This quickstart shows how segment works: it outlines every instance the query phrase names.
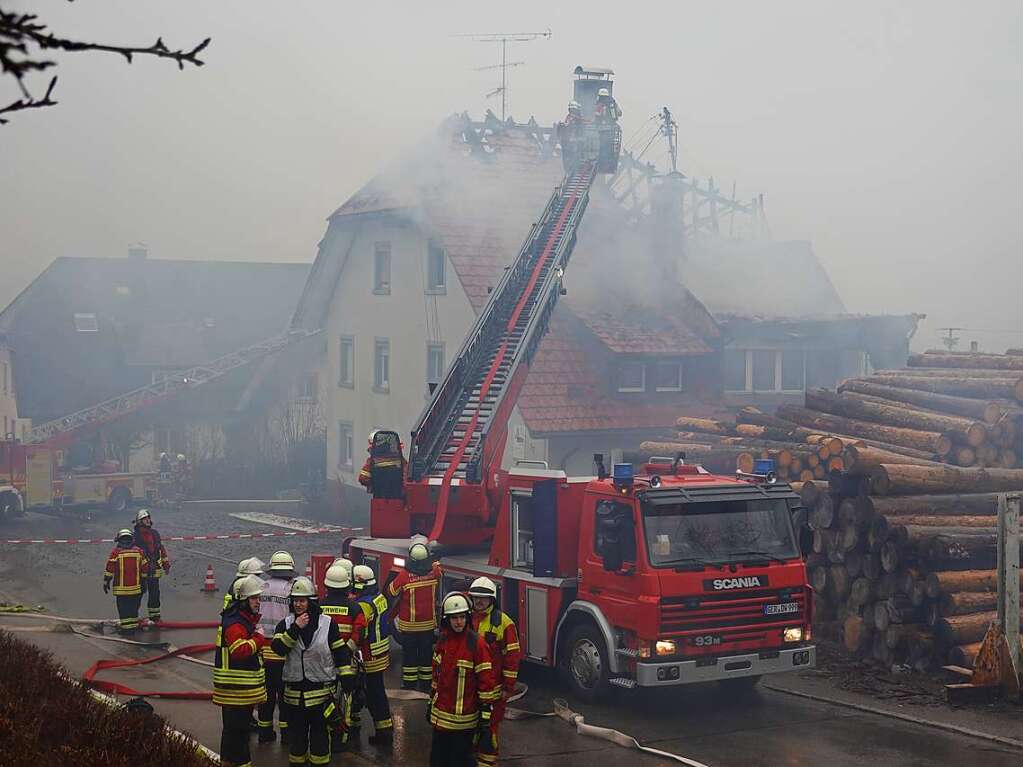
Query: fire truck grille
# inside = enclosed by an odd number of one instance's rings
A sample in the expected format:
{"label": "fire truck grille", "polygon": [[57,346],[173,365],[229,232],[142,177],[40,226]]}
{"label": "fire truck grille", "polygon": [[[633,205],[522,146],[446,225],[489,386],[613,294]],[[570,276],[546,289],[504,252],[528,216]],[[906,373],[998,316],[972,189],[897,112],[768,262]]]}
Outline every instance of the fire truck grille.
{"label": "fire truck grille", "polygon": [[[724,634],[747,634],[752,630],[780,628],[801,622],[806,610],[806,590],[801,588],[767,589],[702,595],[690,597],[665,597],[661,599],[661,635],[705,632],[709,629],[727,629]],[[765,613],[765,606],[796,603],[798,607],[797,611],[782,613]]]}

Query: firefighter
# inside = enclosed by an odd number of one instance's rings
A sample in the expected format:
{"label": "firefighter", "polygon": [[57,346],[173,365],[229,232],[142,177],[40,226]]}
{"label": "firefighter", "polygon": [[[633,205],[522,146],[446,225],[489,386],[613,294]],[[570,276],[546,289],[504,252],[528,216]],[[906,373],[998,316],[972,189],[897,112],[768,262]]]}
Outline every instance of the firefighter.
{"label": "firefighter", "polygon": [[250,575],[236,581],[232,592],[233,599],[222,613],[221,624],[217,632],[213,676],[213,702],[221,706],[223,726],[220,751],[222,765],[229,767],[251,767],[249,743],[250,725],[253,707],[263,702],[266,698],[264,669],[260,652],[268,640],[258,631],[260,596],[266,584],[258,576]]}
{"label": "firefighter", "polygon": [[500,687],[495,677],[486,643],[472,630],[470,622],[470,603],[465,595],[456,592],[447,595],[443,601],[441,634],[432,658],[432,692],[427,714],[433,729],[430,759],[430,767],[469,767],[473,765],[474,737],[478,735],[480,753],[491,753],[489,742],[492,736],[490,721],[492,706],[500,698]]}
{"label": "firefighter", "polygon": [[[343,564],[336,562],[326,571],[324,583],[327,592],[320,606],[321,612],[332,620],[337,626],[342,640],[347,643],[351,640],[357,607],[351,602],[351,573]],[[331,731],[332,751],[337,752],[347,749],[351,739],[351,715],[354,694],[357,683],[357,666],[354,657],[349,665],[338,669],[340,688],[336,699],[342,715],[342,723]]]}
{"label": "firefighter", "polygon": [[164,574],[169,574],[170,568],[170,561],[158,531],[153,526],[153,522],[150,511],[146,509],[141,509],[136,513],[134,538],[137,544],[144,554],[149,563],[149,569],[146,580],[147,592],[147,614],[150,621],[155,624],[161,621],[161,606],[160,579]]}
{"label": "firefighter", "polygon": [[429,691],[431,680],[431,663],[434,634],[437,624],[436,619],[437,593],[441,576],[440,566],[435,561],[431,566],[429,550],[424,542],[416,541],[409,545],[407,567],[387,586],[387,596],[398,601],[397,627],[400,634],[400,643],[402,647],[402,688]]}
{"label": "firefighter", "polygon": [[598,90],[598,96],[594,110],[594,120],[599,123],[616,123],[622,115],[622,111],[615,100],[610,95],[608,88],[602,88]]}
{"label": "firefighter", "polygon": [[341,637],[337,624],[322,614],[317,603],[315,587],[309,577],[301,576],[293,580],[290,592],[290,614],[277,624],[272,642],[273,652],[285,658],[283,672],[284,698],[288,705],[289,729],[289,765],[327,765],[331,754],[328,726],[333,727],[340,721],[340,713],[334,701],[334,690],[340,670],[351,665],[351,649]]}
{"label": "firefighter", "polygon": [[358,476],[358,480],[374,498],[387,499],[400,499],[404,498],[403,480],[405,469],[405,463],[402,446],[394,433],[375,431],[371,432],[367,449],[369,454]]}
{"label": "firefighter", "polygon": [[[291,584],[295,576],[293,557],[287,551],[276,551],[271,557],[269,567],[269,577],[260,599],[260,625],[262,633],[269,638],[273,637],[277,625],[288,615]],[[275,742],[274,717],[275,706],[279,711],[279,727],[282,745],[289,741],[286,707],[283,698],[283,679],[282,675],[285,658],[275,652],[271,643],[267,643],[261,651],[266,673],[267,700],[258,707],[257,724],[260,743]]]}
{"label": "firefighter", "polygon": [[250,575],[261,577],[264,571],[264,563],[256,557],[250,557],[239,561],[234,578],[224,597],[223,609],[227,608],[233,599],[234,586],[240,580]]}
{"label": "firefighter", "polygon": [[493,745],[492,753],[479,752],[478,765],[496,765],[498,758],[498,728],[504,716],[508,699],[514,694],[522,655],[517,629],[513,621],[497,607],[497,588],[493,581],[486,577],[479,577],[470,584],[469,593],[473,603],[472,628],[486,642],[491,658],[495,677],[501,689],[500,697],[494,704],[490,725]]}
{"label": "firefighter", "polygon": [[[353,571],[358,610],[353,626],[353,640],[360,649],[365,672],[365,687],[366,703],[374,722],[374,735],[368,739],[372,744],[389,745],[393,739],[393,724],[384,684],[384,675],[389,665],[390,629],[387,618],[389,606],[385,597],[379,593],[375,574],[371,568],[365,565],[356,565]],[[357,708],[351,716],[354,729],[359,727]]]}
{"label": "firefighter", "polygon": [[119,632],[123,634],[132,634],[138,629],[139,621],[138,614],[149,564],[143,551],[135,545],[132,530],[122,528],[117,534],[115,547],[109,555],[104,572],[103,589],[104,593],[110,593],[112,587],[119,618]]}

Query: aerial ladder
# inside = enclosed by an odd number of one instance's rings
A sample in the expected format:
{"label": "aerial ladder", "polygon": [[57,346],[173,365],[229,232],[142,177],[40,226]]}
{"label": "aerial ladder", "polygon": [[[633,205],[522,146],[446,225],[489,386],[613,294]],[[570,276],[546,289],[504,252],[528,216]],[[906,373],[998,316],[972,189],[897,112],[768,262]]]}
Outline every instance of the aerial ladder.
{"label": "aerial ladder", "polygon": [[[497,484],[506,441],[508,420],[557,301],[565,291],[561,282],[576,242],[578,230],[588,204],[590,187],[598,173],[614,171],[620,149],[620,129],[617,123],[598,125],[591,123],[579,129],[585,133],[575,144],[580,150],[488,300],[446,374],[412,430],[402,498],[382,499],[375,494],[370,525],[375,536],[407,537],[416,533],[452,545],[478,545],[492,535],[492,519],[496,512]],[[371,455],[380,455],[400,445],[396,432],[380,430],[372,434]],[[610,70],[599,70],[583,84],[589,90],[610,85]]]}

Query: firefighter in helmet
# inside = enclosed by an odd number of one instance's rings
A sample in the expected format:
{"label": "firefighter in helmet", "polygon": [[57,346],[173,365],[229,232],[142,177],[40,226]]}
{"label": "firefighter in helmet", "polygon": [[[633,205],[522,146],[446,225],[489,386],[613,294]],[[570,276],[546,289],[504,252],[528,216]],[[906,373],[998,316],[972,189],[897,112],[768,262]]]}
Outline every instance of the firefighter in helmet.
{"label": "firefighter in helmet", "polygon": [[[351,640],[356,613],[358,609],[351,599],[351,572],[341,562],[335,562],[326,571],[324,582],[327,594],[321,602],[321,612],[332,620],[337,626],[342,640],[347,643]],[[332,752],[338,752],[346,749],[350,743],[352,698],[357,682],[357,665],[353,656],[352,661],[349,665],[338,669],[340,683],[336,702],[340,707],[343,722],[332,730]]]}
{"label": "firefighter in helmet", "polygon": [[115,547],[108,556],[103,579],[103,593],[110,593],[112,589],[115,598],[119,619],[119,631],[123,634],[132,634],[138,629],[139,621],[138,614],[145,585],[149,564],[144,552],[135,544],[132,530],[122,529],[117,532]]}
{"label": "firefighter in helmet", "polygon": [[617,123],[622,115],[622,111],[616,102],[610,94],[609,89],[605,88],[599,88],[597,98],[594,110],[594,120],[599,123]]}
{"label": "firefighter in helmet", "polygon": [[425,693],[429,690],[431,679],[431,662],[434,634],[437,624],[436,620],[437,594],[441,578],[440,564],[431,561],[429,550],[424,539],[413,541],[409,547],[406,567],[387,587],[387,597],[397,600],[397,623],[402,649],[402,689],[419,689]]}
{"label": "firefighter in helmet", "polygon": [[396,433],[380,430],[370,432],[367,450],[368,456],[358,476],[358,480],[374,498],[387,499],[400,499],[404,498],[403,480],[405,469],[405,463],[402,446]]}
{"label": "firefighter in helmet", "polygon": [[427,714],[433,729],[430,759],[430,767],[467,767],[473,764],[474,739],[478,739],[478,749],[481,754],[494,752],[490,722],[492,706],[500,697],[500,688],[494,673],[487,645],[471,628],[469,597],[456,592],[447,595],[443,600],[440,638],[435,648],[432,663],[432,689]]}
{"label": "firefighter in helmet", "polygon": [[147,616],[152,623],[159,623],[161,619],[161,603],[160,578],[165,574],[169,574],[171,564],[159,533],[153,526],[153,520],[149,509],[140,509],[136,514],[134,535],[135,541],[144,554],[149,563],[149,568],[146,579],[147,593]]}
{"label": "firefighter in helmet", "polygon": [[[393,723],[385,688],[384,675],[389,665],[390,623],[388,615],[389,607],[387,600],[379,591],[374,571],[366,565],[356,565],[353,570],[357,610],[353,628],[352,641],[359,647],[365,670],[366,705],[374,721],[374,735],[369,738],[370,743],[389,746],[393,739]],[[353,728],[359,728],[358,711],[354,710],[351,717]]]}
{"label": "firefighter in helmet", "polygon": [[508,700],[514,693],[522,654],[517,629],[513,621],[497,607],[497,586],[492,580],[484,576],[473,580],[468,592],[473,604],[472,627],[479,637],[486,643],[492,659],[494,673],[501,690],[500,698],[494,702],[491,724],[493,750],[489,753],[479,752],[477,761],[480,766],[498,764],[498,727],[504,716]]}
{"label": "firefighter in helmet", "polygon": [[[288,615],[291,584],[295,576],[295,565],[293,557],[286,550],[272,553],[268,570],[269,577],[266,582],[266,587],[260,598],[260,627],[265,636],[272,638],[278,624]],[[274,727],[274,709],[278,708],[281,743],[287,745],[289,736],[286,706],[283,697],[283,670],[285,658],[274,651],[272,643],[268,642],[261,651],[266,671],[267,700],[258,707],[257,722],[260,743],[273,742],[276,738]]]}
{"label": "firefighter in helmet", "polygon": [[264,572],[264,563],[256,557],[249,557],[239,561],[234,577],[224,597],[223,609],[227,609],[234,597],[234,586],[242,579],[250,575],[261,577]]}
{"label": "firefighter in helmet", "polygon": [[266,700],[265,675],[260,650],[268,640],[258,631],[260,596],[266,584],[257,575],[248,575],[234,582],[231,593],[233,598],[221,615],[221,625],[217,632],[213,676],[213,702],[221,706],[223,726],[220,751],[222,765],[229,767],[243,767],[252,763],[249,746],[250,724],[253,707]]}
{"label": "firefighter in helmet", "polygon": [[334,701],[334,690],[340,670],[351,665],[351,650],[341,637],[337,624],[322,614],[317,601],[315,587],[309,577],[301,576],[293,580],[290,592],[290,614],[278,623],[272,641],[273,652],[285,658],[283,672],[285,700],[288,706],[289,763],[293,765],[327,765],[330,760],[329,727],[334,727],[340,720],[340,713]]}

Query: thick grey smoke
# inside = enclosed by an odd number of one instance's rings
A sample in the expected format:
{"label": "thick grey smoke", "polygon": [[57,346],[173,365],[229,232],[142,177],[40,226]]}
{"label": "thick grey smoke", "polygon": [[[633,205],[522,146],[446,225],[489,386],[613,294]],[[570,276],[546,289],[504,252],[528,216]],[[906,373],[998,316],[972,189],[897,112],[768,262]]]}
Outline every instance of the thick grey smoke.
{"label": "thick grey smoke", "polygon": [[[553,39],[517,46],[509,58],[528,62],[511,71],[510,113],[549,123],[561,116],[570,93],[570,68],[579,63],[614,66],[627,136],[665,103],[679,117],[683,171],[727,188],[737,178],[740,197],[763,191],[776,239],[810,239],[850,311],[928,313],[915,344],[936,346],[939,327],[951,325],[1015,333],[963,332],[991,350],[1023,344],[1019,249],[1023,229],[1015,187],[1023,172],[1023,146],[1019,140],[1023,5],[1008,0],[983,3],[772,3],[692,4],[634,3],[613,10],[576,4],[561,8],[529,0],[499,9],[471,3],[405,4],[198,2],[71,4],[51,1],[19,4],[45,14],[53,29],[116,42],[148,42],[159,34],[180,46],[213,36],[205,68],[179,73],[169,62],[141,61],[129,67],[115,57],[60,55],[59,107],[18,116],[0,132],[0,227],[4,233],[0,303],[6,303],[52,259],[62,255],[122,255],[133,241],[146,241],[154,257],[310,261],[324,229],[324,218],[363,182],[448,114],[465,110],[482,115],[497,74],[471,70],[497,61],[497,47],[450,36],[456,32],[553,29]],[[659,160],[664,150],[654,145],[647,158]],[[4,82],[5,101],[18,95]]]}

